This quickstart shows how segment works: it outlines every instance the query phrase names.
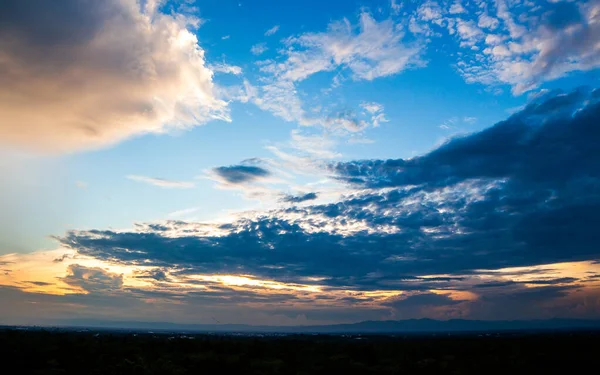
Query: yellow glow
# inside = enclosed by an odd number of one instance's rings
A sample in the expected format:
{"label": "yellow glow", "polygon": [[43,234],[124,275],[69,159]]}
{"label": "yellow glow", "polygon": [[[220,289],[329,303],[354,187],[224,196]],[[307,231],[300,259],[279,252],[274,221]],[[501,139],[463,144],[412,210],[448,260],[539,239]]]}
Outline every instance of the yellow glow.
{"label": "yellow glow", "polygon": [[[27,254],[9,254],[0,256],[0,263],[5,263],[2,268],[8,271],[0,274],[0,284],[15,287],[27,292],[61,295],[77,293],[81,294],[88,293],[81,289],[67,284],[63,280],[69,273],[69,266],[76,264],[90,268],[98,268],[115,275],[123,275],[123,288],[138,288],[144,290],[165,292],[177,296],[182,297],[191,292],[198,292],[219,294],[221,288],[226,288],[234,292],[250,292],[266,298],[242,303],[248,305],[259,305],[268,302],[268,297],[274,294],[290,296],[290,300],[285,302],[288,306],[305,303],[324,306],[348,306],[346,298],[350,297],[354,299],[355,306],[377,306],[390,299],[413,294],[400,290],[380,290],[362,291],[331,288],[324,284],[319,284],[326,279],[322,277],[304,277],[308,284],[298,283],[288,283],[265,279],[245,274],[211,274],[179,275],[175,273],[168,275],[168,279],[160,281],[138,277],[139,275],[156,269],[156,267],[136,266],[126,266],[79,255],[75,251],[68,249],[59,249],[51,251],[44,251]],[[477,294],[465,289],[474,284],[491,281],[515,281],[526,287],[539,287],[543,284],[528,284],[530,280],[563,278],[570,277],[582,280],[591,274],[600,274],[600,265],[592,262],[571,262],[525,267],[515,267],[492,270],[482,270],[455,281],[463,290],[432,289],[427,292],[448,296],[455,301],[472,301],[478,298]],[[458,276],[439,274],[421,276],[424,280],[436,278],[453,277]],[[600,286],[600,280],[592,282],[588,279],[585,285],[591,287]],[[325,296],[329,298],[317,298]]]}
{"label": "yellow glow", "polygon": [[188,278],[210,282],[218,283],[229,286],[254,286],[269,289],[302,291],[321,292],[321,288],[317,286],[297,284],[290,284],[269,280],[262,280],[251,277],[247,275],[192,275]]}
{"label": "yellow glow", "polygon": [[[513,267],[494,270],[477,270],[476,273],[492,273],[494,278],[500,278],[517,282],[525,282],[534,280],[545,279],[569,278],[584,279],[591,274],[600,274],[600,264],[596,264],[591,261],[584,261],[582,262],[569,262],[540,265],[528,267]],[[540,286],[536,284],[527,284],[531,286]]]}
{"label": "yellow glow", "polygon": [[440,295],[446,295],[451,299],[455,301],[473,301],[477,299],[478,295],[474,293],[469,291],[457,290],[429,290],[429,292]]}

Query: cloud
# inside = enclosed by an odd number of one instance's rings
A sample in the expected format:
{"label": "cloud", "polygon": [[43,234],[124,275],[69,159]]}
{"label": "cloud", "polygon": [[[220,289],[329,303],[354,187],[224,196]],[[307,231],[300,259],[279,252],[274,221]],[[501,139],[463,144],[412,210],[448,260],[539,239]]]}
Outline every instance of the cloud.
{"label": "cloud", "polygon": [[171,212],[167,215],[170,218],[175,218],[184,217],[194,213],[200,210],[200,207],[191,207],[193,208],[189,208],[175,211]]}
{"label": "cloud", "polygon": [[455,0],[451,7],[450,6],[449,13],[451,14],[455,14],[466,13],[466,11],[464,7],[462,5],[460,0]]}
{"label": "cloud", "polygon": [[60,263],[66,260],[67,259],[71,259],[71,255],[69,254],[64,254],[59,257],[54,259],[53,262],[56,263]]}
{"label": "cloud", "polygon": [[[480,14],[478,22],[479,27],[494,30],[495,34],[487,34],[484,44],[481,37],[464,39],[469,30],[463,29],[463,46],[471,49],[475,46],[475,52],[465,53],[458,63],[458,70],[468,82],[477,82],[489,85],[507,84],[512,86],[513,93],[518,94],[534,89],[544,83],[564,76],[570,72],[591,70],[600,66],[600,20],[600,5],[597,1],[581,2],[560,2],[544,4],[541,12],[534,9],[527,9],[537,4],[533,2],[509,2],[498,0],[495,4],[496,18],[486,13]],[[514,15],[520,13],[525,13],[529,15],[526,21]]]}
{"label": "cloud", "polygon": [[497,18],[492,17],[485,13],[482,13],[479,17],[478,21],[478,25],[480,28],[491,29],[491,30],[495,29],[499,26],[499,22]]}
{"label": "cloud", "polygon": [[195,185],[193,182],[172,180],[161,178],[150,177],[137,175],[128,175],[127,178],[133,181],[140,182],[148,184],[155,186],[164,188],[187,189],[195,187]]}
{"label": "cloud", "polygon": [[268,48],[266,45],[266,43],[260,43],[252,46],[250,50],[252,54],[256,55],[257,56],[262,54],[268,50]]}
{"label": "cloud", "polygon": [[379,112],[383,111],[383,107],[381,104],[373,102],[369,102],[369,103],[366,102],[361,104],[361,107],[368,112],[372,114],[375,114]]}
{"label": "cloud", "polygon": [[326,32],[316,33],[307,33],[285,40],[288,48],[285,52],[286,59],[282,62],[265,65],[262,70],[273,74],[281,78],[293,81],[302,81],[311,75],[321,71],[330,71],[340,66],[351,70],[354,80],[372,80],[376,78],[396,74],[404,70],[422,64],[419,58],[420,46],[416,44],[403,43],[404,33],[396,28],[394,23],[390,19],[378,22],[367,12],[361,12],[358,25],[353,25],[346,19],[330,23]]}
{"label": "cloud", "polygon": [[231,166],[225,166],[214,168],[212,172],[227,182],[233,184],[238,184],[250,182],[266,177],[270,176],[271,173],[267,170],[261,167],[249,165],[235,165]]}
{"label": "cloud", "polygon": [[276,25],[266,31],[264,34],[266,36],[270,36],[275,34],[280,28],[280,26],[278,25]]}
{"label": "cloud", "polygon": [[220,64],[212,65],[211,68],[214,72],[238,75],[242,74],[242,68],[238,66],[235,66],[222,63],[223,64]]}
{"label": "cloud", "polygon": [[[597,212],[600,208],[600,158],[599,143],[600,91],[583,88],[569,93],[555,92],[536,98],[523,109],[506,120],[475,134],[454,139],[427,154],[411,159],[340,162],[332,164],[331,170],[337,178],[355,187],[338,201],[322,204],[284,207],[240,216],[227,223],[191,223],[172,221],[125,231],[102,230],[72,231],[60,238],[61,244],[76,251],[83,256],[129,264],[143,264],[150,267],[176,267],[190,273],[241,274],[288,283],[303,283],[314,278],[325,287],[358,290],[392,290],[423,291],[439,288],[468,288],[483,281],[471,279],[493,274],[480,271],[512,267],[532,267],[560,262],[588,262],[598,258]],[[252,165],[237,165],[213,170],[226,182],[234,184],[250,183],[269,176],[268,170]],[[564,276],[530,278],[532,285],[549,285],[574,282]],[[471,275],[466,280],[447,278],[442,275]],[[510,280],[520,283],[519,275]],[[439,275],[428,280],[426,275]]]}
{"label": "cloud", "polygon": [[296,129],[291,132],[290,146],[296,151],[310,158],[319,159],[333,159],[341,156],[339,153],[335,152],[336,141],[330,137],[322,134],[307,134]]}
{"label": "cloud", "polygon": [[386,121],[384,113],[372,116],[370,120],[357,118],[353,110],[346,108],[330,108],[312,112],[305,111],[297,89],[299,83],[320,72],[338,72],[332,81],[331,90],[339,86],[345,75],[356,81],[371,81],[378,78],[394,75],[409,69],[423,65],[421,58],[422,46],[420,42],[408,37],[402,26],[389,19],[378,21],[368,11],[362,11],[356,24],[352,23],[347,19],[331,22],[325,32],[309,32],[283,39],[284,46],[279,55],[272,59],[257,62],[261,73],[262,84],[255,88],[251,101],[264,110],[269,111],[287,121],[294,121],[303,126],[321,126],[335,131],[338,136],[362,130],[369,125],[376,126]]}
{"label": "cloud", "polygon": [[456,19],[456,25],[457,33],[461,40],[461,46],[474,46],[478,41],[483,40],[484,34],[476,25],[475,21],[467,21],[460,19]]}
{"label": "cloud", "polygon": [[120,289],[123,285],[123,275],[119,275],[108,272],[100,268],[90,268],[76,264],[73,264],[67,267],[68,275],[61,279],[64,282],[69,285],[80,288],[89,293],[94,293],[103,292]]}
{"label": "cloud", "polygon": [[437,2],[433,1],[425,1],[419,6],[417,10],[417,14],[420,20],[425,21],[431,22],[441,26],[443,22],[443,12],[440,6]]}
{"label": "cloud", "polygon": [[398,15],[400,12],[402,8],[402,3],[398,3],[397,0],[391,0],[390,4],[391,12],[394,15]]}
{"label": "cloud", "polygon": [[318,194],[311,192],[298,196],[294,196],[290,195],[286,196],[282,199],[283,202],[292,203],[299,203],[303,202],[317,199],[318,195]]}
{"label": "cloud", "polygon": [[215,96],[211,70],[206,66],[203,49],[199,45],[192,29],[199,25],[199,20],[191,16],[161,13],[154,1],[139,3],[132,0],[110,0],[98,2],[79,0],[64,0],[59,8],[44,0],[23,1],[7,0],[0,5],[0,135],[3,143],[40,152],[69,152],[106,146],[134,136],[149,133],[164,133],[171,129],[187,129],[214,119],[229,120],[226,103]]}
{"label": "cloud", "polygon": [[[341,163],[335,167],[347,181],[375,187],[392,186],[404,186],[424,184],[437,185],[447,185],[475,178],[507,178],[518,179],[522,181],[557,182],[564,178],[573,177],[580,173],[590,173],[597,170],[591,165],[593,158],[585,158],[575,160],[583,150],[588,150],[590,156],[596,156],[587,140],[581,139],[583,135],[592,139],[598,136],[595,130],[587,125],[588,118],[596,115],[596,106],[599,100],[599,91],[583,88],[569,93],[554,92],[535,100],[507,120],[476,134],[453,139],[427,155],[411,159],[368,161]],[[558,166],[571,166],[555,171],[549,160],[555,160]],[[572,123],[572,127],[558,126],[562,123]]]}

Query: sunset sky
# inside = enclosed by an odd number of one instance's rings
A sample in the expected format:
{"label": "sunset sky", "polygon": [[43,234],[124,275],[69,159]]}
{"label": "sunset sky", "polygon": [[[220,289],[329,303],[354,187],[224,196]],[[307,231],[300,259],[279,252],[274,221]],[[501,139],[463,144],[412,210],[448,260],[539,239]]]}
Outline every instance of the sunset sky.
{"label": "sunset sky", "polygon": [[324,324],[414,318],[495,320],[565,318],[600,319],[600,24],[600,1],[540,0],[324,0],[288,1],[259,0],[2,0],[0,10],[0,324],[51,324],[79,319],[190,323],[236,323],[283,325]]}

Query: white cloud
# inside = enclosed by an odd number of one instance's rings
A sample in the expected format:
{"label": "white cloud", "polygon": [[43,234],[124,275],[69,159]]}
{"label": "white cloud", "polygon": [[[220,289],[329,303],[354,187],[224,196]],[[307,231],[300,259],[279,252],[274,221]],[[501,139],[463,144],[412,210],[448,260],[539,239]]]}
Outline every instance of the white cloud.
{"label": "white cloud", "polygon": [[257,55],[257,56],[262,54],[268,50],[268,48],[266,45],[266,43],[260,43],[252,46],[250,50],[252,54]]}
{"label": "white cloud", "polygon": [[220,38],[223,40],[225,40],[230,39],[230,35],[226,35]]}
{"label": "white cloud", "polygon": [[278,31],[280,27],[279,25],[276,25],[266,31],[264,34],[265,36],[269,36],[273,35]]}
{"label": "white cloud", "polygon": [[399,15],[402,8],[402,4],[397,2],[397,0],[391,0],[390,6],[392,14],[397,15]]}
{"label": "white cloud", "polygon": [[383,107],[381,104],[373,102],[363,102],[361,105],[362,108],[368,112],[372,114],[374,114],[383,111]]}
{"label": "white cloud", "polygon": [[483,39],[485,34],[476,26],[472,20],[467,21],[460,19],[456,19],[456,29],[459,36],[461,40],[461,44],[469,46],[473,46],[478,41]]}
{"label": "white cloud", "polygon": [[127,178],[133,181],[140,182],[159,187],[164,188],[188,189],[196,186],[193,182],[171,180],[162,178],[158,178],[136,175],[128,175]]}
{"label": "white cloud", "polygon": [[451,14],[455,14],[466,13],[466,10],[462,5],[460,1],[461,0],[456,0],[452,5],[449,10],[450,15]]}
{"label": "white cloud", "polygon": [[[495,28],[495,33],[486,35],[485,42],[488,46],[482,53],[467,54],[459,61],[458,69],[468,82],[477,82],[489,85],[509,84],[514,94],[519,94],[535,88],[544,82],[552,80],[574,71],[584,71],[600,67],[600,3],[596,1],[584,3],[561,2],[551,5],[539,15],[533,13],[524,19],[514,16],[513,3],[496,0],[497,16],[503,23],[491,21],[483,15],[479,19],[479,26],[489,28]],[[469,38],[464,47],[473,47],[479,41],[478,37]],[[470,30],[464,29],[464,37]]]}
{"label": "white cloud", "polygon": [[483,28],[492,29],[490,30],[496,29],[499,25],[499,20],[493,17],[492,17],[485,13],[483,13],[479,16],[478,25],[479,27]]}
{"label": "white cloud", "polygon": [[290,145],[295,149],[309,155],[310,157],[318,159],[332,159],[342,156],[339,153],[334,151],[337,142],[330,137],[324,136],[319,134],[315,135],[309,135],[303,134],[298,130],[292,130]]}
{"label": "white cloud", "polygon": [[514,20],[512,15],[509,10],[508,6],[504,0],[495,0],[495,4],[497,9],[497,15],[504,23],[508,29],[509,33],[512,38],[520,38],[527,31],[525,27],[516,23]]}
{"label": "white cloud", "polygon": [[421,45],[415,42],[405,42],[405,33],[400,25],[389,19],[378,22],[368,12],[361,12],[358,24],[353,24],[347,19],[330,23],[326,32],[308,33],[286,39],[284,43],[286,47],[277,60],[266,60],[257,63],[262,74],[262,85],[256,89],[252,101],[262,109],[269,111],[287,121],[294,121],[301,125],[321,125],[338,135],[361,131],[369,126],[375,126],[387,121],[383,113],[373,114],[369,119],[355,115],[352,110],[320,107],[318,111],[308,114],[303,108],[303,104],[297,92],[297,83],[319,72],[330,72],[337,69],[341,70],[334,78],[330,90],[339,86],[342,72],[348,72],[350,77],[355,80],[370,80],[399,73],[406,69],[423,64],[420,59]]}
{"label": "white cloud", "polygon": [[253,92],[252,100],[259,108],[268,111],[281,118],[290,122],[295,121],[302,125],[313,125],[315,122],[306,113],[303,109],[301,100],[296,94],[296,89],[294,83],[290,81],[283,80],[271,83],[260,87],[260,91]]}
{"label": "white cloud", "polygon": [[421,21],[426,21],[434,23],[440,26],[443,24],[443,19],[442,10],[440,6],[437,2],[431,1],[426,1],[417,9],[417,13]]}
{"label": "white cloud", "polygon": [[211,69],[215,72],[223,73],[228,74],[238,75],[242,74],[242,68],[238,66],[230,65],[223,63],[219,64],[211,65]]}
{"label": "white cloud", "polygon": [[419,58],[420,46],[413,44],[402,43],[405,35],[390,19],[378,22],[368,13],[364,12],[360,15],[358,25],[353,25],[346,19],[330,23],[327,32],[315,33],[308,33],[287,39],[288,49],[285,53],[286,58],[283,62],[270,64],[263,67],[263,71],[272,73],[281,78],[293,81],[301,81],[315,73],[323,71],[330,71],[338,67],[343,67],[351,70],[354,80],[372,80],[376,78],[396,74],[406,69],[421,63]]}
{"label": "white cloud", "polygon": [[383,105],[378,103],[372,102],[362,102],[361,107],[371,115],[371,122],[373,127],[378,127],[381,123],[390,122],[385,115]]}
{"label": "white cloud", "polygon": [[106,146],[136,135],[147,133],[162,133],[172,129],[185,129],[202,124],[212,119],[229,119],[225,102],[215,97],[211,70],[206,66],[203,52],[193,31],[200,21],[196,18],[179,14],[166,14],[159,12],[155,1],[150,1],[141,6],[134,0],[112,0],[89,2],[78,0],[64,0],[59,9],[45,0],[6,0],[0,23],[0,137],[4,143],[43,152],[66,152]]}
{"label": "white cloud", "polygon": [[485,43],[489,45],[496,45],[502,43],[506,38],[503,36],[498,35],[494,34],[488,34],[485,39]]}

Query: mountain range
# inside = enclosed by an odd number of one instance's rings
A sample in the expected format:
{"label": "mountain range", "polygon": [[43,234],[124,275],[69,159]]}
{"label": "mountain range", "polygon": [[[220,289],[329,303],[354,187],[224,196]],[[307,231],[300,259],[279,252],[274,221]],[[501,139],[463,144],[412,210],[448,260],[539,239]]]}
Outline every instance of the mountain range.
{"label": "mountain range", "polygon": [[76,320],[63,320],[50,323],[44,326],[61,327],[111,329],[139,331],[199,332],[278,333],[311,333],[332,334],[355,333],[381,334],[396,333],[469,332],[520,331],[555,330],[600,330],[600,320],[553,319],[545,320],[528,320],[494,321],[454,319],[448,320],[416,319],[403,320],[369,321],[347,324],[320,325],[280,326],[229,324],[185,324],[158,322],[120,321],[112,321],[80,319]]}

